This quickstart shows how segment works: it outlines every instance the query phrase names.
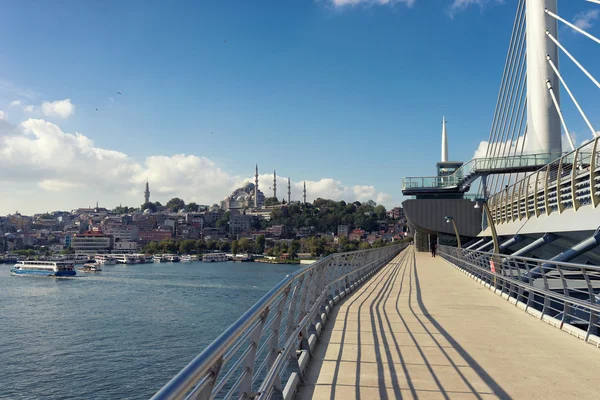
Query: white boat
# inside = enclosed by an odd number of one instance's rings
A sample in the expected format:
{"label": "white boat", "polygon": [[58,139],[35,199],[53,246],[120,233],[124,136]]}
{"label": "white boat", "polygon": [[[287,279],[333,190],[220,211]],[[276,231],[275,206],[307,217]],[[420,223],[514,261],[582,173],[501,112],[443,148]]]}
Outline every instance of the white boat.
{"label": "white boat", "polygon": [[166,254],[168,255],[162,255],[166,258],[167,262],[180,262],[180,258],[176,255],[170,254]]}
{"label": "white boat", "polygon": [[145,263],[152,263],[154,262],[153,257],[152,255],[144,255],[144,259]]}
{"label": "white boat", "polygon": [[112,256],[116,258],[117,263],[124,264],[135,264],[139,262],[133,255],[129,254],[113,254]]}
{"label": "white boat", "polygon": [[189,262],[193,261],[193,259],[191,255],[183,255],[180,257],[180,261],[183,262]]}
{"label": "white boat", "polygon": [[18,261],[11,270],[11,274],[17,276],[56,276],[54,277],[72,276],[76,275],[73,262],[67,261]]}
{"label": "white boat", "polygon": [[93,263],[85,263],[82,268],[79,268],[79,271],[84,272],[98,272],[102,271],[102,269],[99,264]]}
{"label": "white boat", "polygon": [[158,263],[163,263],[167,261],[166,258],[161,255],[155,255],[151,258],[153,258],[153,262]]}
{"label": "white boat", "polygon": [[87,255],[83,254],[76,254],[70,258],[73,260],[75,264],[83,264],[87,263],[90,259],[91,258]]}
{"label": "white boat", "polygon": [[204,262],[225,262],[229,260],[228,256],[224,253],[209,253],[203,255],[202,260]]}
{"label": "white boat", "polygon": [[105,254],[98,254],[94,256],[94,258],[97,264],[104,265],[113,265],[117,264],[117,261],[115,257],[111,255]]}

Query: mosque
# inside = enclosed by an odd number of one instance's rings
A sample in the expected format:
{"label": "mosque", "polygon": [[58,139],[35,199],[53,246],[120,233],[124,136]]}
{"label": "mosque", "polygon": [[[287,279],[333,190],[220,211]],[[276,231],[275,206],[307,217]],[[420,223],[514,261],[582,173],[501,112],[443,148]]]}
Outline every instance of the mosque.
{"label": "mosque", "polygon": [[[233,193],[221,201],[221,210],[226,211],[258,210],[264,207],[266,195],[259,189],[258,172],[258,165],[256,165],[255,174],[255,180],[254,184],[250,182],[246,183],[241,187],[233,191]],[[276,172],[274,171],[272,191],[273,189],[273,197],[277,197],[277,181]],[[287,202],[291,202],[291,182],[288,177],[288,185]],[[304,200],[306,203],[306,186],[304,192]]]}

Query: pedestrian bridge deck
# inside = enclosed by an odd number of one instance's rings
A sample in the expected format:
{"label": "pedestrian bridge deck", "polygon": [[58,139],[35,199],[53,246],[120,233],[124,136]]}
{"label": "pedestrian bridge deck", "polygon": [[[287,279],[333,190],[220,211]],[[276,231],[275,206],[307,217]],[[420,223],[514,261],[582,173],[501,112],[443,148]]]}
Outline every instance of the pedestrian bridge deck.
{"label": "pedestrian bridge deck", "polygon": [[376,399],[380,398],[465,399],[513,398],[518,399],[598,399],[597,375],[600,362],[600,350],[534,318],[461,273],[439,257],[434,259],[428,254],[414,252],[412,245],[393,260],[353,294],[342,301],[333,313],[322,335],[298,395],[298,399]]}

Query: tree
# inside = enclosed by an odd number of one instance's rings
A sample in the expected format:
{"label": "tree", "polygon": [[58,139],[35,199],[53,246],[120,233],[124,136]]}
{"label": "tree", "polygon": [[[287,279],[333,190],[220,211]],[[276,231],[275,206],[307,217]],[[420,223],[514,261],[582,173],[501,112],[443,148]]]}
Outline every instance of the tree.
{"label": "tree", "polygon": [[238,241],[240,251],[243,252],[248,252],[251,248],[249,240],[247,238],[243,238]]}
{"label": "tree", "polygon": [[177,243],[171,239],[165,239],[160,242],[158,246],[158,250],[168,253],[173,253],[177,252],[178,248]]}
{"label": "tree", "polygon": [[226,228],[228,223],[230,219],[230,211],[227,211],[221,215],[220,219],[216,221],[216,227],[219,228]]}
{"label": "tree", "polygon": [[231,248],[232,253],[235,255],[238,253],[239,249],[239,242],[236,240],[235,239],[232,243]]}
{"label": "tree", "polygon": [[149,202],[145,202],[147,203],[142,204],[141,208],[140,206],[141,211],[145,211],[147,209],[151,210],[152,212],[156,212],[157,208],[156,204]]}
{"label": "tree", "polygon": [[192,252],[195,248],[196,244],[196,240],[191,240],[187,239],[189,240],[184,240],[180,242],[179,248],[179,252],[183,254],[186,254]]}
{"label": "tree", "polygon": [[185,202],[181,199],[176,197],[174,198],[173,198],[167,202],[166,207],[172,211],[173,212],[177,212],[180,210],[185,208]]}
{"label": "tree", "polygon": [[271,198],[266,198],[264,202],[264,206],[271,206],[278,205],[280,204],[279,200],[275,197],[269,197]]}
{"label": "tree", "polygon": [[144,253],[149,254],[153,254],[157,253],[158,249],[158,242],[154,241],[152,241],[145,245],[143,249]]}
{"label": "tree", "polygon": [[219,245],[219,250],[222,252],[226,252],[230,250],[230,243],[227,241],[222,241]]}
{"label": "tree", "polygon": [[377,217],[377,219],[382,220],[384,220],[386,217],[386,210],[384,206],[380,205],[379,205],[374,208],[374,211]]}
{"label": "tree", "polygon": [[361,250],[370,249],[371,247],[371,245],[367,242],[361,242],[359,246],[360,251]]}
{"label": "tree", "polygon": [[206,242],[202,239],[196,240],[195,247],[198,252],[204,252],[207,248]]}
{"label": "tree", "polygon": [[255,253],[259,254],[263,254],[265,249],[265,242],[266,240],[264,235],[259,235],[256,240]]}
{"label": "tree", "polygon": [[290,258],[294,259],[297,258],[298,252],[300,249],[300,245],[299,241],[295,240],[293,240],[290,245],[289,248]]}
{"label": "tree", "polygon": [[199,210],[199,205],[194,202],[190,202],[192,203],[188,203],[185,207],[185,210],[188,212],[198,212]]}

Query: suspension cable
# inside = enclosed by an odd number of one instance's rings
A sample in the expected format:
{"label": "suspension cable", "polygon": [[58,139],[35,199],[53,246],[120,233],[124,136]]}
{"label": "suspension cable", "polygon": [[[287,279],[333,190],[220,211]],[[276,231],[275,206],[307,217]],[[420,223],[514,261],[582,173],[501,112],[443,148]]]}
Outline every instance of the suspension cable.
{"label": "suspension cable", "polygon": [[546,30],[546,35],[572,60],[592,81],[596,86],[600,88],[600,83],[581,65],[562,45],[554,36],[547,31]]}
{"label": "suspension cable", "polygon": [[574,103],[589,128],[594,136],[595,138],[598,134],[592,125],[573,94],[560,73],[558,69],[549,55],[547,55],[547,59],[551,67],[552,68]]}
{"label": "suspension cable", "polygon": [[553,102],[565,132],[570,145],[572,151],[575,151],[575,147],[574,145],[568,129],[566,125],[562,111],[559,105],[555,94],[552,86],[550,80],[547,80],[546,83],[548,89]]}
{"label": "suspension cable", "polygon": [[[562,22],[573,29],[586,36],[592,40],[600,44],[600,39],[597,38],[584,30],[564,19],[552,12],[547,9],[545,9],[545,13]],[[599,3],[596,4],[600,4],[600,1]]]}

